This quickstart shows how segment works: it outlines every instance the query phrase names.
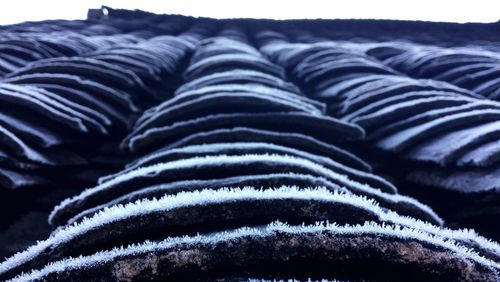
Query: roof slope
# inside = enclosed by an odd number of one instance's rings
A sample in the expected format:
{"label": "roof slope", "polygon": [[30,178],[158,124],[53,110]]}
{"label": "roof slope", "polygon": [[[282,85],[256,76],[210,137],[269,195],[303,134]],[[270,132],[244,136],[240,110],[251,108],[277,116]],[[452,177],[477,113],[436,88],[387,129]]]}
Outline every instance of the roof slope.
{"label": "roof slope", "polygon": [[[2,254],[12,255],[0,264],[0,279],[13,281],[166,280],[207,280],[292,279],[499,281],[500,245],[484,236],[500,239],[496,223],[500,217],[500,101],[500,90],[496,24],[458,24],[382,21],[299,20],[283,21],[243,19],[218,20],[103,8],[89,11],[88,21],[47,21],[0,27],[0,193],[3,211]],[[36,233],[17,235],[26,242],[22,247],[8,243],[10,238],[34,226],[41,213],[51,225],[41,228],[52,235]]]}

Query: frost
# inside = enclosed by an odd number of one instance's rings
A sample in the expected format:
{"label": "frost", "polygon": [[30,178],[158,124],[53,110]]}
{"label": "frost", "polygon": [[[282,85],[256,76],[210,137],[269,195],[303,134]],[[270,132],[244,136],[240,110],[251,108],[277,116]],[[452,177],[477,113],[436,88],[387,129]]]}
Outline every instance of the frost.
{"label": "frost", "polygon": [[[175,194],[181,192],[195,191],[205,189],[218,189],[221,187],[231,187],[235,186],[244,187],[252,187],[264,189],[276,188],[266,184],[270,182],[275,184],[277,179],[282,179],[294,184],[287,184],[304,188],[307,187],[325,187],[331,191],[335,191],[347,193],[351,192],[321,177],[312,176],[307,174],[287,173],[270,173],[268,174],[259,174],[204,180],[183,180],[149,186],[123,195],[103,204],[90,208],[79,213],[68,220],[68,224],[72,224],[79,221],[84,217],[88,217],[105,208],[119,204],[126,204],[136,200],[157,197]],[[309,184],[303,184],[299,185],[299,183],[311,183]],[[257,182],[262,184],[253,184]]]}
{"label": "frost", "polygon": [[338,202],[364,209],[376,214],[382,213],[382,210],[375,201],[362,197],[344,193],[332,192],[325,188],[309,189],[299,189],[296,187],[284,187],[277,189],[260,189],[248,188],[238,189],[225,188],[218,190],[213,190],[209,189],[198,191],[186,192],[182,192],[175,195],[167,195],[159,199],[148,200],[148,199],[139,200],[133,203],[108,207],[89,218],[84,218],[82,221],[66,227],[54,233],[47,240],[42,241],[23,252],[19,253],[8,259],[4,263],[0,264],[0,273],[4,272],[35,258],[40,253],[49,248],[54,248],[90,230],[98,229],[102,225],[114,222],[136,215],[141,215],[151,213],[157,211],[165,211],[174,209],[178,207],[193,206],[203,205],[209,203],[217,203],[247,199],[308,199],[329,202]]}
{"label": "frost", "polygon": [[98,181],[101,183],[112,178],[138,168],[152,164],[156,159],[158,163],[163,156],[174,155],[180,153],[196,155],[213,154],[223,154],[228,151],[232,151],[238,155],[242,154],[247,150],[265,150],[269,152],[298,157],[306,159],[324,166],[329,169],[337,173],[346,175],[355,181],[359,182],[366,183],[379,189],[391,193],[396,193],[397,189],[390,183],[384,179],[380,178],[375,175],[358,170],[344,165],[329,158],[284,146],[261,142],[234,142],[230,143],[215,143],[196,145],[191,145],[183,147],[164,150],[154,153],[148,155],[135,161],[132,165],[130,165],[124,170],[114,175],[107,176]]}
{"label": "frost", "polygon": [[381,221],[395,224],[402,227],[414,229],[431,237],[435,236],[449,240],[469,242],[473,241],[479,243],[483,248],[499,254],[500,248],[498,244],[480,236],[469,230],[452,230],[435,226],[409,217],[401,216],[395,212],[383,210],[374,200],[350,194],[339,192],[332,192],[325,188],[308,189],[300,189],[296,187],[282,187],[278,189],[258,189],[247,187],[242,189],[236,188],[223,188],[219,190],[207,190],[184,192],[174,195],[168,195],[158,199],[145,199],[124,205],[119,205],[108,207],[89,218],[85,218],[80,222],[63,228],[54,233],[47,239],[8,259],[0,265],[0,273],[10,270],[31,260],[48,248],[52,248],[70,241],[74,238],[87,232],[96,229],[100,226],[134,216],[147,214],[154,212],[171,210],[180,207],[205,205],[205,204],[248,199],[304,199],[345,204],[363,209],[377,215]]}
{"label": "frost", "polygon": [[315,225],[291,226],[281,222],[275,222],[268,225],[264,228],[255,229],[246,227],[234,230],[215,233],[208,235],[190,237],[186,236],[182,237],[172,237],[160,242],[153,242],[147,241],[143,243],[131,245],[124,247],[115,248],[109,251],[102,251],[89,256],[82,256],[74,258],[69,258],[59,261],[51,263],[39,270],[35,270],[29,273],[18,276],[10,281],[23,281],[40,279],[44,276],[50,273],[86,268],[112,261],[121,256],[143,254],[173,248],[178,245],[188,245],[201,244],[212,245],[222,241],[232,241],[242,237],[252,236],[253,237],[266,237],[277,233],[294,234],[315,234],[328,232],[333,235],[337,234],[342,235],[350,235],[371,234],[379,236],[385,236],[397,238],[405,240],[414,240],[434,245],[445,249],[455,253],[465,259],[473,261],[485,266],[499,269],[500,265],[479,255],[472,250],[444,237],[427,233],[410,227],[406,227],[395,225],[379,224],[371,222],[367,222],[361,225],[348,225],[340,226],[333,224],[323,222],[319,222]]}
{"label": "frost", "polygon": [[100,184],[93,188],[87,189],[80,194],[71,198],[65,200],[55,207],[50,216],[49,221],[58,213],[70,205],[73,205],[89,196],[106,191],[106,189],[113,189],[113,186],[123,183],[135,178],[162,173],[166,171],[192,167],[215,166],[229,166],[235,164],[256,164],[264,162],[272,164],[294,165],[311,171],[318,175],[344,186],[349,190],[360,191],[396,202],[403,201],[411,204],[426,212],[438,222],[443,222],[430,208],[410,198],[395,194],[388,194],[381,191],[368,185],[353,181],[344,175],[336,173],[318,164],[302,158],[297,158],[285,155],[253,154],[234,156],[221,155],[205,157],[197,157],[152,165],[146,167],[142,167],[118,176]]}

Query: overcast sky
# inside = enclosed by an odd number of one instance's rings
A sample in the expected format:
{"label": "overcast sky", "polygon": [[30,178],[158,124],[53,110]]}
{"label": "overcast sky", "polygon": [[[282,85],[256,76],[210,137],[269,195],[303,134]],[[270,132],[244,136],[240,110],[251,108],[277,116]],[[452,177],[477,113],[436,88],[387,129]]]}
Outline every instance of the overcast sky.
{"label": "overcast sky", "polygon": [[362,18],[418,20],[456,22],[497,22],[500,18],[500,0],[404,0],[307,0],[303,1],[285,0],[144,0],[137,1],[125,0],[84,0],[78,1],[74,0],[11,0],[3,4],[0,13],[0,24],[8,24],[28,21],[50,19],[84,19],[88,8],[99,8],[102,4],[115,8],[138,9],[159,13],[176,14],[222,18],[242,17],[283,19],[298,18]]}

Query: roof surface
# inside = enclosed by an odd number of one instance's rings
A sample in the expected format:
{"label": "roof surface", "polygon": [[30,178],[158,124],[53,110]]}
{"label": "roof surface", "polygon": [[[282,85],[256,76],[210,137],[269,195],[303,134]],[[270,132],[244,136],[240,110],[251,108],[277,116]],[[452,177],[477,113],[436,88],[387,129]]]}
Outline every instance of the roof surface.
{"label": "roof surface", "polygon": [[0,266],[0,279],[66,281],[220,280],[227,281],[303,279],[401,281],[499,281],[500,223],[500,61],[498,24],[461,24],[403,21],[349,20],[267,20],[241,19],[219,20],[104,8],[89,11],[88,20],[31,22],[0,27],[0,207],[4,215],[0,221],[0,253],[8,258]]}

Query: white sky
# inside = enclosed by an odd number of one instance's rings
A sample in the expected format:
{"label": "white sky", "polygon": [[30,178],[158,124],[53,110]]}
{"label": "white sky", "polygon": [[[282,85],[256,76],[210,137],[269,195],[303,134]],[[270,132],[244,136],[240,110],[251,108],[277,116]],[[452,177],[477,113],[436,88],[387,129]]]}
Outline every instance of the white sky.
{"label": "white sky", "polygon": [[31,0],[13,0],[3,1],[0,13],[0,24],[8,24],[31,20],[58,19],[84,19],[88,8],[97,8],[104,4],[113,8],[140,9],[157,13],[178,14],[219,18],[243,17],[284,19],[297,18],[361,18],[417,20],[459,22],[497,22],[500,18],[500,0],[357,0],[304,0],[300,1],[290,0],[172,0],[142,0],[138,1],[124,0]]}

